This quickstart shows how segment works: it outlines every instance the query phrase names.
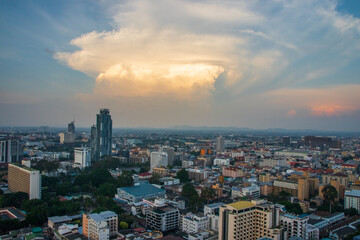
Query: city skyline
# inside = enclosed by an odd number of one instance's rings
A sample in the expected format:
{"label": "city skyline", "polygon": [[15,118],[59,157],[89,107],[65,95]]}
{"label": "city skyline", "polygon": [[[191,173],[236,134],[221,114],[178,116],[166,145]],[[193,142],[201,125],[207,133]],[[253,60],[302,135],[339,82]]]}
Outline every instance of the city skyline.
{"label": "city skyline", "polygon": [[360,79],[359,59],[360,53],[360,4],[354,0],[332,1],[269,1],[265,4],[260,1],[159,1],[152,5],[143,0],[129,1],[35,1],[0,1],[0,33],[3,37],[0,41],[0,126],[64,126],[75,116],[77,125],[83,127],[92,125],[100,108],[110,108],[115,128],[191,126],[202,126],[247,127],[257,129],[275,128],[350,131],[360,131]]}

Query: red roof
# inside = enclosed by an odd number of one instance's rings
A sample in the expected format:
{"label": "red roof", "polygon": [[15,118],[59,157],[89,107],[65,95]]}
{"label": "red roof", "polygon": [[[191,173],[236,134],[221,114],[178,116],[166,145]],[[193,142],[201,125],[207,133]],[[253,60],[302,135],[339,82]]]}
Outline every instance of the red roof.
{"label": "red roof", "polygon": [[140,173],[137,175],[142,176],[149,176],[153,174],[146,172],[144,173]]}

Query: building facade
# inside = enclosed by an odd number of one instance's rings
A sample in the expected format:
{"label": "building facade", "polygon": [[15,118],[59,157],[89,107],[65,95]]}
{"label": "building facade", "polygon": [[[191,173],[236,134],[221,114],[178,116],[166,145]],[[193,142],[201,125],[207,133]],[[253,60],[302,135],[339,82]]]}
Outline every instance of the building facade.
{"label": "building facade", "polygon": [[146,222],[147,228],[158,231],[165,232],[176,229],[179,227],[180,219],[180,213],[178,209],[167,207],[156,207],[154,208],[148,209],[146,212]]}
{"label": "building facade", "polygon": [[220,207],[219,228],[219,240],[228,240],[232,239],[243,240],[254,240],[266,237],[266,238],[279,240],[287,238],[283,230],[280,226],[280,210],[272,204],[269,204],[263,201],[241,201]]}
{"label": "building facade", "polygon": [[14,139],[8,140],[3,139],[5,140],[0,140],[0,164],[10,163],[15,162],[19,162],[22,158],[22,147],[21,143],[17,140]]}
{"label": "building facade", "polygon": [[82,148],[75,148],[74,151],[74,156],[75,160],[74,161],[75,166],[76,166],[82,169],[86,167],[90,167],[91,165],[91,152],[90,148],[84,147],[80,147]]}
{"label": "building facade", "polygon": [[28,167],[13,164],[9,164],[8,167],[8,186],[10,191],[13,192],[24,192],[29,194],[29,199],[41,199],[41,175],[39,171]]}
{"label": "building facade", "polygon": [[345,199],[344,204],[345,209],[349,209],[352,208],[356,209],[359,214],[360,214],[360,190],[350,190],[345,192]]}
{"label": "building facade", "polygon": [[181,216],[180,227],[180,228],[183,232],[190,233],[197,233],[201,230],[206,229],[208,229],[210,225],[209,223],[209,219],[207,216],[201,215],[188,214]]}
{"label": "building facade", "polygon": [[151,153],[150,162],[150,172],[152,172],[155,167],[167,167],[168,165],[168,154],[165,152],[153,152]]}
{"label": "building facade", "polygon": [[118,232],[118,218],[117,214],[111,211],[103,211],[105,212],[90,214],[83,214],[83,234],[91,240],[108,240],[111,236],[115,236]]}
{"label": "building facade", "polygon": [[112,149],[112,121],[109,109],[100,109],[100,113],[96,115],[96,126],[94,125],[91,129],[91,143],[92,161],[96,161],[100,160],[100,158],[106,155],[111,155]]}

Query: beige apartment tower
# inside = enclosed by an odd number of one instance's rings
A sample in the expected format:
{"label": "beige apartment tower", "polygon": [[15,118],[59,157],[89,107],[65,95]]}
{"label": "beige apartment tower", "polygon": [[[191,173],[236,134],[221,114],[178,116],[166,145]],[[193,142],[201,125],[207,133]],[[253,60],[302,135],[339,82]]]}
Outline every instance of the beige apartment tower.
{"label": "beige apartment tower", "polygon": [[39,171],[31,168],[14,164],[9,164],[8,167],[8,186],[10,191],[13,192],[24,192],[29,194],[29,199],[41,199],[41,176]]}
{"label": "beige apartment tower", "polygon": [[276,240],[281,240],[286,239],[286,235],[284,231],[280,226],[280,210],[273,204],[266,203],[265,201],[241,201],[220,207],[219,220],[219,240],[255,240],[261,238],[268,238]]}
{"label": "beige apartment tower", "polygon": [[298,199],[301,201],[309,200],[309,183],[307,178],[299,178],[298,181]]}

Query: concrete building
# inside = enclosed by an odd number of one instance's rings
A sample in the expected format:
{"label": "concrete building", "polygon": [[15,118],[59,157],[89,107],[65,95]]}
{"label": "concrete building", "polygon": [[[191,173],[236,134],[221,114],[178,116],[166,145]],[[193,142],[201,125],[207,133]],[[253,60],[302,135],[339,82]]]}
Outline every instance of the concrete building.
{"label": "concrete building", "polygon": [[188,214],[181,216],[180,225],[181,232],[182,231],[188,233],[197,233],[201,230],[206,229],[208,229],[210,225],[209,224],[209,218],[206,216],[200,215],[196,215],[189,213]]}
{"label": "concrete building", "polygon": [[0,164],[5,164],[15,162],[19,162],[22,158],[23,153],[22,152],[22,146],[18,140],[12,139],[6,139],[8,140],[2,139],[4,140],[0,140]]}
{"label": "concrete building", "polygon": [[219,240],[228,240],[232,239],[247,240],[254,240],[265,237],[270,239],[281,240],[286,238],[283,228],[280,227],[280,210],[273,204],[266,203],[265,201],[241,201],[220,207],[219,230]]}
{"label": "concrete building", "polygon": [[168,146],[164,146],[160,148],[161,153],[162,152],[166,152],[168,156],[168,165],[173,165],[174,161],[174,148]]}
{"label": "concrete building", "polygon": [[309,200],[309,183],[307,179],[305,178],[299,178],[298,181],[298,199],[301,201]]}
{"label": "concrete building", "polygon": [[64,144],[73,143],[75,142],[75,134],[70,132],[61,132],[63,133],[59,133],[60,140],[60,144]]}
{"label": "concrete building", "polygon": [[75,158],[74,162],[74,166],[82,169],[86,167],[90,167],[91,165],[91,152],[90,148],[84,147],[80,147],[82,148],[75,148],[74,151],[74,158]]}
{"label": "concrete building", "polygon": [[284,191],[288,193],[292,196],[297,197],[298,195],[298,184],[295,182],[285,181],[275,180],[273,184],[273,188],[274,194],[278,194],[282,191]]}
{"label": "concrete building", "polygon": [[226,165],[226,166],[230,165],[230,159],[216,158],[215,157],[213,165],[219,166],[223,166]]}
{"label": "concrete building", "polygon": [[287,232],[287,237],[290,238],[295,236],[304,239],[306,239],[306,226],[308,222],[308,217],[303,217],[290,214],[282,214],[284,215],[280,215],[280,222]]}
{"label": "concrete building", "polygon": [[348,176],[344,174],[340,173],[335,173],[337,174],[324,174],[320,177],[322,177],[322,183],[325,185],[327,185],[331,183],[331,180],[335,180],[339,182],[344,186],[347,187],[349,182],[348,180]]}
{"label": "concrete building", "polygon": [[219,202],[217,203],[209,204],[204,206],[204,215],[208,217],[209,219],[209,225],[210,229],[211,229],[218,232],[219,230],[219,211],[220,207],[225,205],[225,203]]}
{"label": "concrete building", "polygon": [[165,152],[153,152],[151,153],[150,162],[150,172],[152,172],[155,167],[167,167],[168,165],[168,154]]}
{"label": "concrete building", "polygon": [[147,228],[157,231],[166,232],[171,230],[175,230],[179,227],[180,219],[180,213],[178,209],[167,207],[157,207],[149,209],[146,212],[146,220]]}
{"label": "concrete building", "polygon": [[245,172],[240,168],[232,167],[227,167],[223,166],[222,171],[222,175],[226,177],[233,177],[231,178],[243,177],[245,176]]}
{"label": "concrete building", "polygon": [[115,236],[118,232],[118,218],[117,214],[111,211],[103,211],[105,212],[90,214],[83,214],[83,234],[91,240],[108,240],[111,236]]}
{"label": "concrete building", "polygon": [[96,115],[96,126],[94,125],[91,129],[91,145],[92,161],[96,161],[100,160],[100,158],[106,155],[111,155],[112,151],[112,121],[109,109],[100,109],[100,113]]}
{"label": "concrete building", "polygon": [[39,171],[28,167],[13,164],[9,164],[8,167],[8,186],[10,191],[13,192],[24,192],[29,194],[29,199],[41,199],[41,175]]}
{"label": "concrete building", "polygon": [[200,181],[208,178],[209,177],[209,173],[210,172],[199,169],[188,169],[189,179],[194,179],[196,181]]}
{"label": "concrete building", "polygon": [[255,185],[247,187],[244,188],[234,187],[233,186],[231,193],[231,197],[234,198],[239,198],[247,196],[247,197],[258,198],[260,197],[260,187]]}
{"label": "concrete building", "polygon": [[351,190],[349,191],[345,191],[345,199],[344,204],[345,209],[355,208],[358,212],[360,215],[360,190]]}
{"label": "concrete building", "polygon": [[217,145],[216,150],[219,152],[224,152],[225,150],[225,141],[223,137],[224,136],[219,136],[217,139]]}

